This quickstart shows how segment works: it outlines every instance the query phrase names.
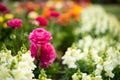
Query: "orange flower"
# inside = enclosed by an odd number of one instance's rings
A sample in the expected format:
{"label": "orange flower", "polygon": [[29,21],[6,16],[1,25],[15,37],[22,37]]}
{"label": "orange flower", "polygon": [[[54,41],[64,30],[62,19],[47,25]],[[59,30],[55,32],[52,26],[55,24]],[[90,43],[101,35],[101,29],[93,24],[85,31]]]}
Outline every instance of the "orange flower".
{"label": "orange flower", "polygon": [[50,8],[46,6],[46,7],[43,8],[42,16],[45,18],[49,18],[50,12]]}
{"label": "orange flower", "polygon": [[69,13],[71,16],[72,17],[77,21],[80,19],[80,14],[83,10],[83,8],[82,7],[78,5],[74,5],[72,9],[68,11],[70,12]]}
{"label": "orange flower", "polygon": [[65,14],[61,14],[58,20],[58,23],[61,24],[69,24],[70,22],[70,17],[71,17],[69,13],[63,13]]}
{"label": "orange flower", "polygon": [[36,10],[40,9],[40,3],[28,2],[23,4],[22,3],[21,7],[26,8],[29,10],[33,10],[38,11]]}
{"label": "orange flower", "polygon": [[51,12],[56,10],[55,6],[47,7],[49,6],[44,6],[43,10],[42,15],[44,18],[49,18],[51,13]]}
{"label": "orange flower", "polygon": [[23,9],[21,7],[17,7],[14,12],[17,14],[22,14],[23,13]]}

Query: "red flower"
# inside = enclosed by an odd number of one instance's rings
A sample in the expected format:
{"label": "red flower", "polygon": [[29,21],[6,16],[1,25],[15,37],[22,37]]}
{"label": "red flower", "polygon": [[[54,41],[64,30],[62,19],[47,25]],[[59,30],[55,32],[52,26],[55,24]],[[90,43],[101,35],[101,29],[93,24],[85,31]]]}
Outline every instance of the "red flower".
{"label": "red flower", "polygon": [[58,18],[60,15],[60,13],[56,11],[51,11],[50,13],[50,17],[51,19]]}
{"label": "red flower", "polygon": [[9,12],[9,11],[5,5],[1,3],[0,4],[0,12],[4,14]]}
{"label": "red flower", "polygon": [[20,19],[15,18],[17,19],[12,19],[7,22],[7,25],[10,27],[15,28],[13,29],[18,28],[22,27],[22,20]]}
{"label": "red flower", "polygon": [[41,25],[43,27],[48,26],[48,23],[47,19],[43,18],[45,17],[39,16],[34,20],[38,21],[40,27]]}

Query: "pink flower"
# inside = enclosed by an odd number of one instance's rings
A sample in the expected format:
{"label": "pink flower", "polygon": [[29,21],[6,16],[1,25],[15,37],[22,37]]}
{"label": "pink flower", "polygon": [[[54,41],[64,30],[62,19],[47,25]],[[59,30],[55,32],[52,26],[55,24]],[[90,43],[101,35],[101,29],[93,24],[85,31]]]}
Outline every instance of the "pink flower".
{"label": "pink flower", "polygon": [[53,44],[47,43],[43,45],[41,45],[41,49],[40,53],[41,51],[40,56],[39,61],[40,59],[40,64],[39,64],[42,68],[46,68],[50,65],[52,64],[56,57],[56,53],[54,47],[51,45]]}
{"label": "pink flower", "polygon": [[[43,68],[46,68],[52,64],[56,57],[56,53],[54,47],[51,45],[53,44],[47,43],[44,44],[40,46],[36,46],[38,45],[31,44],[30,48],[31,54],[32,57],[36,59],[34,60],[38,60],[39,62],[39,66]],[[40,52],[40,53],[39,54],[39,52]]]}
{"label": "pink flower", "polygon": [[37,28],[35,29],[30,33],[29,38],[30,42],[33,44],[39,45],[49,42],[52,38],[51,34],[49,32],[42,28]]}
{"label": "pink flower", "polygon": [[42,68],[46,68],[51,64],[52,64],[56,57],[56,53],[54,48],[49,42],[52,38],[51,34],[49,32],[42,28],[39,28],[35,29],[30,33],[29,38],[31,44],[30,48],[31,54],[31,56],[40,62],[39,64]]}
{"label": "pink flower", "polygon": [[47,19],[41,16],[39,16],[34,20],[38,21],[40,27],[41,26],[43,27],[48,26],[48,22]]}
{"label": "pink flower", "polygon": [[34,59],[35,58],[36,61],[38,58],[38,46],[34,44],[31,44],[30,47],[31,55]]}
{"label": "pink flower", "polygon": [[7,22],[7,25],[10,27],[15,28],[13,29],[18,28],[22,27],[22,20],[20,19],[15,18],[17,19],[12,19]]}
{"label": "pink flower", "polygon": [[59,17],[60,15],[60,13],[56,11],[51,11],[50,16],[51,19],[54,19]]}
{"label": "pink flower", "polygon": [[0,12],[4,14],[9,12],[9,11],[5,5],[1,3],[0,4]]}

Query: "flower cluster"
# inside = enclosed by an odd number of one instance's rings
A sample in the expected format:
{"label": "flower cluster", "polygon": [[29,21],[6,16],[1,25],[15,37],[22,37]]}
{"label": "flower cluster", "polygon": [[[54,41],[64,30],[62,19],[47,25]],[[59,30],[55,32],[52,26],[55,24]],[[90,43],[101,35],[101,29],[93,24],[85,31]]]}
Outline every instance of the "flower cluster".
{"label": "flower cluster", "polygon": [[[120,28],[119,21],[113,16],[105,12],[104,9],[99,6],[84,6],[89,4],[88,0],[48,0],[44,2],[35,2],[33,1],[21,3],[23,2],[9,3],[6,5],[0,3],[0,17],[0,31],[1,36],[0,37],[0,45],[4,44],[4,45],[11,50],[6,50],[0,51],[0,80],[51,80],[51,79],[55,80],[59,79],[62,80],[116,80],[120,79],[119,73],[120,75],[120,36],[119,31],[120,33]],[[17,53],[16,52],[20,47],[23,44],[31,50],[27,52],[22,50]],[[11,8],[11,13],[6,13],[9,12],[7,6],[12,5],[8,8]],[[14,18],[13,14],[18,17],[19,18]],[[55,60],[56,58],[56,63],[52,64]],[[47,68],[44,72],[43,68]],[[56,50],[58,54],[56,57]],[[50,79],[48,79],[47,79],[47,75]],[[20,28],[22,29],[16,29]],[[29,42],[28,38],[29,36]]]}
{"label": "flower cluster", "polygon": [[3,80],[33,80],[32,77],[33,79],[34,75],[32,71],[36,67],[33,62],[34,59],[31,57],[30,52],[31,51],[29,51],[25,53],[20,52],[22,51],[18,52],[19,54],[15,56],[12,56],[11,53],[11,51],[9,50],[4,49],[6,50],[0,51],[0,79]]}
{"label": "flower cluster", "polygon": [[110,80],[118,78],[117,69],[119,73],[119,71],[120,61],[119,63],[120,57],[120,45],[119,40],[120,42],[120,36],[119,34],[120,30],[120,26],[118,21],[115,17],[108,14],[104,11],[104,9],[98,6],[94,6],[84,9],[84,10],[81,15],[81,27],[76,28],[75,33],[76,34],[79,36],[79,34],[81,38],[78,42],[74,43],[70,48],[69,47],[65,54],[62,58],[63,60],[63,64],[65,64],[69,67],[67,68],[79,69],[79,71],[75,73],[74,74],[72,77],[73,80]]}
{"label": "flower cluster", "polygon": [[[88,69],[86,68],[88,67],[96,67],[92,70],[93,71],[88,73],[92,73],[85,76],[87,77],[81,78],[84,80],[90,80],[88,79],[84,79],[84,78],[89,77],[91,80],[90,75],[100,76],[103,77],[103,76],[112,78],[116,75],[113,72],[114,69],[118,67],[116,66],[120,66],[120,61],[119,63],[120,57],[119,58],[120,54],[120,51],[119,53],[120,48],[120,46],[119,48],[120,43],[113,40],[110,37],[106,36],[105,36],[101,38],[95,38],[95,39],[90,36],[87,36],[83,38],[84,39],[79,40],[79,42],[75,44],[73,44],[73,46],[67,50],[65,54],[62,58],[63,60],[63,64],[67,64],[69,68],[79,68],[82,70],[80,71]],[[81,66],[84,64],[80,64],[81,61],[85,61],[84,65],[85,65],[87,66],[83,67]],[[90,65],[86,65],[87,64],[91,64]],[[86,70],[85,72],[87,72]],[[104,75],[103,73],[104,71]],[[100,80],[102,80],[101,78]],[[83,72],[82,73],[83,75]]]}
{"label": "flower cluster", "polygon": [[[28,17],[35,18],[35,21],[32,22],[33,26],[35,24],[36,26],[36,21],[40,24],[38,25],[37,23],[37,26],[48,26],[48,22],[49,20],[49,24],[50,26],[51,22],[54,22],[54,24],[60,24],[62,26],[67,26],[73,23],[74,22],[78,23],[78,22],[80,19],[80,15],[83,10],[83,7],[77,4],[78,3],[70,2],[65,2],[64,4],[64,1],[55,1],[55,4],[54,1],[48,1],[48,2],[44,4],[45,5],[41,7],[44,9],[42,10],[40,16],[38,16],[36,13],[38,12],[34,13],[33,12],[33,11],[28,12],[31,14],[29,15],[28,13]],[[35,16],[37,15],[37,17]],[[54,21],[51,21],[52,20]]]}
{"label": "flower cluster", "polygon": [[8,14],[0,15],[0,27],[1,25],[4,29],[8,28],[7,23],[7,21],[13,19],[14,17],[14,15],[10,13],[6,13]]}
{"label": "flower cluster", "polygon": [[100,6],[90,6],[92,7],[85,8],[81,14],[81,20],[82,26],[78,29],[77,27],[75,31],[77,35],[78,34],[82,34],[83,36],[87,34],[88,36],[89,34],[92,35],[97,36],[101,35],[105,35],[107,34],[112,36],[110,37],[114,37],[118,35],[119,34],[119,30],[120,30],[118,27],[119,27],[119,21],[113,16],[105,12],[105,10]]}
{"label": "flower cluster", "polygon": [[32,58],[33,57],[41,63],[39,65],[44,68],[48,67],[55,59],[56,57],[56,53],[54,48],[51,43],[48,42],[52,39],[52,38],[51,34],[49,32],[42,28],[36,28],[38,29],[34,29],[30,34],[29,37],[31,45],[30,48]]}
{"label": "flower cluster", "polygon": [[79,79],[86,80],[103,80],[101,76],[98,76],[88,75],[85,73],[83,73],[78,70],[76,74],[75,72],[72,77],[73,80],[81,80]]}
{"label": "flower cluster", "polygon": [[78,56],[80,53],[80,49],[72,48],[68,48],[68,50],[64,53],[66,54],[62,57],[63,61],[63,64],[67,64],[68,66],[68,68],[77,68],[77,64],[76,66],[75,62],[80,59],[80,56]]}

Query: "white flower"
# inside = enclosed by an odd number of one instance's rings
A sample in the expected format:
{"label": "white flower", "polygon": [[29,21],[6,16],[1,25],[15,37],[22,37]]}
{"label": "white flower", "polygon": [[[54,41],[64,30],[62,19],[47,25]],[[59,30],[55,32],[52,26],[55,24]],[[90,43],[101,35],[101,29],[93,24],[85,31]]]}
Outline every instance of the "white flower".
{"label": "white flower", "polygon": [[[113,71],[116,67],[120,65],[120,54],[119,49],[120,49],[118,44],[120,43],[118,42],[117,42],[108,37],[96,38],[95,39],[88,35],[89,36],[85,36],[82,40],[81,38],[78,43],[74,44],[74,48],[73,46],[67,50],[65,54],[62,59],[63,59],[63,63],[68,65],[69,69],[72,65],[72,67],[77,68],[79,68],[75,65],[76,61],[78,61],[85,60],[85,64],[86,63],[92,62],[90,63],[94,66],[96,66],[93,71],[91,75],[90,73],[89,76],[87,74],[83,74],[82,76],[82,80],[96,80],[97,78],[101,80],[102,80],[102,77],[103,76],[104,76],[108,77],[113,78],[115,74],[114,75]],[[102,75],[102,74],[103,70],[105,74],[106,75]],[[81,51],[77,53],[78,48]],[[72,55],[75,55],[77,52],[76,58]],[[87,66],[83,67],[86,69],[86,67],[89,67]],[[77,79],[78,78],[74,77],[76,75],[72,76]],[[90,76],[93,74],[94,74],[94,76]],[[101,76],[101,77],[95,77],[97,76]],[[79,56],[78,58],[77,56],[78,54]],[[79,66],[80,67],[81,63]],[[71,59],[71,63],[70,61]]]}
{"label": "white flower", "polygon": [[91,76],[86,74],[87,73],[83,73],[82,76],[82,80],[92,80]]}
{"label": "white flower", "polygon": [[72,75],[72,80],[103,80],[101,75],[99,76],[92,76],[90,73],[89,75],[85,73],[80,72],[82,73],[81,74],[75,73]]}
{"label": "white flower", "polygon": [[82,73],[82,78],[84,78],[88,75],[86,73]]}
{"label": "white flower", "polygon": [[72,80],[79,80],[79,78],[77,74],[78,73],[74,73],[72,76]]}
{"label": "white flower", "polygon": [[106,61],[103,63],[104,69],[106,72],[106,76],[108,76],[112,78],[114,77],[114,74],[112,72],[115,67],[116,66],[112,65],[112,60],[107,60],[109,61]]}
{"label": "white flower", "polygon": [[107,14],[103,8],[99,6],[90,6],[92,7],[85,8],[81,14],[81,19],[82,25],[79,30],[79,33],[84,34],[89,33],[87,34],[91,33],[98,36],[98,35],[103,34],[110,34],[111,36],[115,36],[119,35],[119,29],[120,31],[119,25],[120,27],[119,22],[113,15],[111,15]]}
{"label": "white flower", "polygon": [[103,80],[101,76],[96,76],[92,79],[95,80]]}
{"label": "white flower", "polygon": [[105,75],[110,77],[113,78],[114,76],[114,75],[111,71],[107,71],[105,74]]}
{"label": "white flower", "polygon": [[76,64],[75,63],[76,61],[80,59],[80,51],[81,50],[77,49],[68,48],[68,49],[64,56],[62,57],[63,61],[62,63],[65,64],[67,64],[69,68],[77,68]]}
{"label": "white flower", "polygon": [[100,70],[104,69],[103,68],[103,66],[99,64],[97,64],[96,68]]}
{"label": "white flower", "polygon": [[4,80],[8,77],[12,77],[11,76],[9,73],[10,70],[8,69],[4,66],[0,66],[0,78],[3,80]]}
{"label": "white flower", "polygon": [[35,19],[38,15],[38,13],[34,11],[32,11],[28,14],[28,18],[33,19]]}
{"label": "white flower", "polygon": [[97,64],[95,72],[95,75],[100,76],[103,69],[103,66],[99,64]]}
{"label": "white flower", "polygon": [[11,55],[11,51],[7,51],[9,50],[0,52],[0,78],[3,80],[32,80],[32,79],[34,76],[32,70],[34,70],[35,66],[33,62],[34,59],[32,57],[31,58],[30,51],[27,52],[22,54],[22,55],[18,57],[19,56],[13,56]]}
{"label": "white flower", "polygon": [[[119,22],[114,16],[107,14],[103,8],[99,6],[92,6],[85,9],[84,10],[81,14],[81,26],[78,28],[74,30],[75,34],[79,36],[79,34],[82,35],[82,39],[78,40],[80,41],[73,46],[76,47],[76,50],[79,49],[81,50],[79,54],[77,55],[82,56],[79,59],[79,60],[74,60],[74,64],[75,62],[76,61],[85,61],[86,64],[89,63],[87,64],[91,63],[90,68],[92,64],[93,71],[86,75],[87,71],[83,73],[81,71],[82,75],[82,80],[102,80],[102,77],[105,77],[114,78],[115,74],[115,71],[113,74],[114,69],[116,69],[119,65],[120,67],[120,41],[119,43],[120,37],[120,33],[119,35],[120,30],[120,26]],[[73,77],[77,79],[77,75],[75,74],[74,73]],[[86,70],[89,65],[88,65],[83,68],[81,68]],[[80,63],[79,68],[81,65]],[[72,55],[71,57],[73,57]],[[66,53],[65,54],[66,56]],[[103,73],[105,74],[102,74]]]}
{"label": "white flower", "polygon": [[6,80],[15,80],[12,78],[6,78]]}

